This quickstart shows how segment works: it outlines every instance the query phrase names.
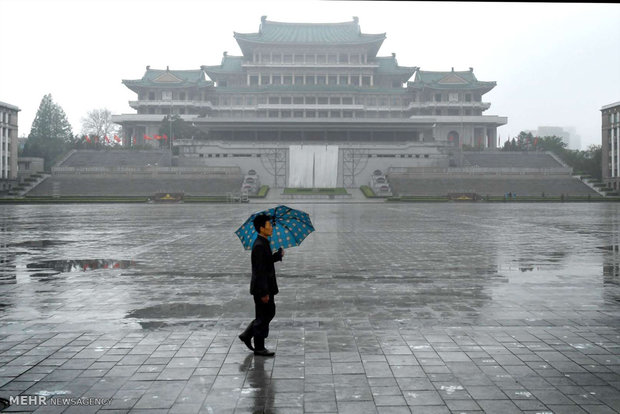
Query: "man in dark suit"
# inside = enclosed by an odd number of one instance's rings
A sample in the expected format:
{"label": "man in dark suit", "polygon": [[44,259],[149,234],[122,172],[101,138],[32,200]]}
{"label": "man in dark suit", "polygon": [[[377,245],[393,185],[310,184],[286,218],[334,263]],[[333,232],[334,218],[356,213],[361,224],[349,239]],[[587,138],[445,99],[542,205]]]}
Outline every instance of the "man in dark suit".
{"label": "man in dark suit", "polygon": [[[252,274],[250,288],[250,294],[254,296],[255,310],[255,318],[239,336],[249,349],[253,350],[255,355],[264,356],[272,356],[276,354],[265,348],[264,342],[269,332],[269,324],[275,315],[275,306],[274,297],[278,292],[274,263],[282,260],[284,253],[282,247],[275,253],[271,253],[269,238],[272,234],[273,230],[270,216],[261,214],[256,216],[253,223],[258,235],[253,245],[251,254]],[[254,340],[254,348],[251,342],[252,336]]]}

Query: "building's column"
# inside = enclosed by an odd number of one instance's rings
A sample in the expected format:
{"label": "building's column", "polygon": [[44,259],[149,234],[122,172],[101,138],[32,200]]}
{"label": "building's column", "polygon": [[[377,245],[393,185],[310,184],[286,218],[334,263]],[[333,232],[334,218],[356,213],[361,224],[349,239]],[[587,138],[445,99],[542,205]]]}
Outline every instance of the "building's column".
{"label": "building's column", "polygon": [[374,75],[371,74],[370,79],[370,85],[371,87],[374,86]]}
{"label": "building's column", "polygon": [[610,177],[615,177],[615,150],[616,142],[615,144],[616,138],[614,133],[615,131],[612,125],[610,131],[611,151],[611,168]]}
{"label": "building's column", "polygon": [[250,86],[250,75],[251,74],[247,73],[247,86]]}
{"label": "building's column", "polygon": [[[4,179],[4,131],[4,127],[0,127],[0,179]],[[3,113],[0,113],[0,121],[2,118]]]}
{"label": "building's column", "polygon": [[359,77],[359,84],[358,84],[361,88],[362,84],[362,75],[360,72]]}
{"label": "building's column", "polygon": [[5,133],[4,144],[4,177],[5,179],[9,179],[9,153],[8,149],[9,135],[9,130],[8,128],[4,128]]}
{"label": "building's column", "polygon": [[616,135],[615,133],[616,141],[616,155],[617,159],[616,166],[617,164],[619,170],[617,174],[616,173],[616,177],[620,176],[620,126],[619,124],[616,128]]}

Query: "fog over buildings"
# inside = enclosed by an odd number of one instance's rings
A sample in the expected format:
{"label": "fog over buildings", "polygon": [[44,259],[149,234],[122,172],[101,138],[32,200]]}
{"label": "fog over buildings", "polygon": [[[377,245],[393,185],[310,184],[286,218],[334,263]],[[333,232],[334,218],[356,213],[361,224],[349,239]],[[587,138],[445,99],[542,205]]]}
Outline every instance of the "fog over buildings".
{"label": "fog over buildings", "polygon": [[142,1],[0,0],[0,35],[4,62],[0,66],[0,100],[19,106],[19,135],[28,135],[42,96],[48,92],[65,111],[76,134],[81,130],[81,119],[90,109],[106,107],[116,114],[136,112],[127,105],[135,96],[120,80],[140,78],[146,65],[162,69],[198,69],[202,65],[218,65],[224,52],[234,55],[241,54],[232,34],[257,32],[261,15],[280,22],[345,22],[357,15],[363,33],[386,33],[387,37],[379,53],[383,57],[395,52],[400,66],[418,66],[422,70],[466,70],[473,66],[478,79],[498,82],[496,86],[484,99],[492,105],[486,113],[508,117],[508,124],[498,129],[500,143],[522,131],[554,125],[581,139],[570,142],[569,148],[583,148],[601,142],[600,107],[620,100],[620,4],[399,2],[321,2],[317,1],[271,2],[218,1],[204,2],[189,0],[167,1]]}

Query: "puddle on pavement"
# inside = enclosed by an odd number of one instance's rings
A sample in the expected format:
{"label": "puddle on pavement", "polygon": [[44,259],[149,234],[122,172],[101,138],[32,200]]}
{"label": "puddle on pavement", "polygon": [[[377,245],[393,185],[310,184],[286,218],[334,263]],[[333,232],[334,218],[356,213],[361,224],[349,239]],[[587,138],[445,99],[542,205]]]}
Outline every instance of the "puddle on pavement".
{"label": "puddle on pavement", "polygon": [[[93,259],[95,260],[50,260],[27,264],[26,267],[32,271],[48,270],[51,269],[57,273],[81,272],[102,269],[127,269],[136,265],[135,261],[130,260]],[[41,273],[45,273],[49,276],[49,272],[38,272]]]}
{"label": "puddle on pavement", "polygon": [[6,246],[9,247],[30,248],[37,249],[43,249],[49,247],[67,244],[68,242],[64,241],[50,240],[30,240],[32,241],[27,241],[15,243],[11,243]]}
{"label": "puddle on pavement", "polygon": [[158,320],[165,319],[194,318],[201,318],[218,317],[222,314],[223,310],[221,305],[208,305],[200,304],[178,303],[172,303],[168,304],[162,304],[134,310],[127,314],[125,318],[148,319],[154,319]]}

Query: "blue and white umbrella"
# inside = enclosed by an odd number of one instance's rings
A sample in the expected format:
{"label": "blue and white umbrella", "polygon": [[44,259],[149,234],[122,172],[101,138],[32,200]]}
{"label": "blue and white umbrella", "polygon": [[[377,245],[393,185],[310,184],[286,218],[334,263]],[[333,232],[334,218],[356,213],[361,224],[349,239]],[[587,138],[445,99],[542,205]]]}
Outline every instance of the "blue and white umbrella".
{"label": "blue and white umbrella", "polygon": [[254,242],[258,234],[254,227],[253,221],[256,216],[263,214],[271,216],[272,220],[273,233],[270,239],[270,247],[274,252],[281,248],[287,248],[297,246],[312,232],[315,230],[307,213],[282,205],[252,214],[239,229],[234,233],[238,236],[246,250],[251,250]]}

